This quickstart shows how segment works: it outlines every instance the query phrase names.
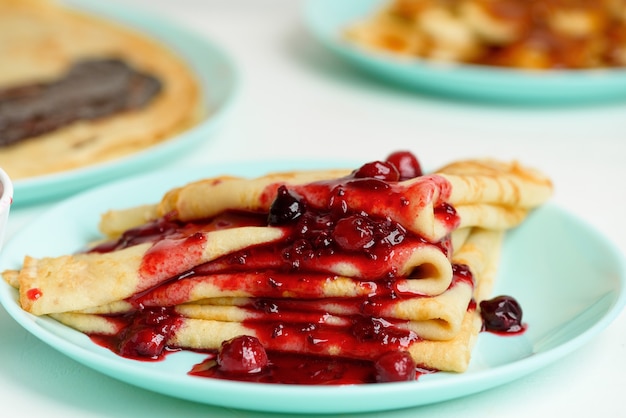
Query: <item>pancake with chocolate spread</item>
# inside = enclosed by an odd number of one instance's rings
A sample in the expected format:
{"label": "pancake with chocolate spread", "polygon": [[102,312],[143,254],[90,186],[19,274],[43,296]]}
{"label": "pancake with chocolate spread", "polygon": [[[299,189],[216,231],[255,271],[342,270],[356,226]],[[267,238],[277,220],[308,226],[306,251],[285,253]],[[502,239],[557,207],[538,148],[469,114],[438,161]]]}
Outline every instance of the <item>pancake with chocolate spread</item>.
{"label": "pancake with chocolate spread", "polygon": [[184,61],[166,46],[134,30],[50,1],[36,0],[0,0],[0,111],[0,164],[14,180],[69,170],[114,159],[145,149],[190,127],[198,120],[200,105],[199,84]]}

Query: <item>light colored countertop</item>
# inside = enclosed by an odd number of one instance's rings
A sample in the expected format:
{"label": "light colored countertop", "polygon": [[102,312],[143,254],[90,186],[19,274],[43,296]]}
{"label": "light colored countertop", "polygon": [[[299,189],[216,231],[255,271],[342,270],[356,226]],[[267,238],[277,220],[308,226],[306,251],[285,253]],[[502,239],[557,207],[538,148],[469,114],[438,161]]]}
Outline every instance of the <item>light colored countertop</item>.
{"label": "light colored countertop", "polygon": [[[381,158],[398,149],[410,149],[418,155],[424,165],[434,167],[459,158],[490,156],[501,159],[518,159],[551,175],[556,191],[552,201],[593,225],[622,251],[626,250],[626,194],[623,181],[626,177],[626,102],[605,104],[535,108],[522,106],[469,103],[411,92],[379,82],[337,59],[313,40],[303,25],[299,0],[194,0],[160,1],[136,0],[127,2],[159,14],[209,37],[231,54],[240,71],[241,83],[239,94],[227,124],[199,149],[168,164],[173,167],[215,162],[260,159],[342,159],[367,161]],[[219,417],[271,416],[201,405],[156,394],[114,380],[83,366],[57,352],[26,332],[0,308],[0,416],[82,417]],[[626,391],[626,313],[622,313],[606,330],[588,344],[547,367],[504,386],[464,398],[414,409],[370,414],[377,417],[521,417],[580,416],[616,417],[623,413],[623,398]],[[52,204],[15,208],[10,217],[6,239],[9,239]]]}

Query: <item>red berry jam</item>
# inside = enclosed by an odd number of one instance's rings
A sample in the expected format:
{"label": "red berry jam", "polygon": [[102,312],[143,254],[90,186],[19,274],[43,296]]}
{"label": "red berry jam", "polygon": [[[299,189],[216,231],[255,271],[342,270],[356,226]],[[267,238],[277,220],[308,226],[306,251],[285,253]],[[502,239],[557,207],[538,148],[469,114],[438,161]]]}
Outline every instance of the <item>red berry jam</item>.
{"label": "red berry jam", "polygon": [[264,347],[257,338],[245,335],[234,338],[228,341],[223,342],[221,347],[217,355],[217,365],[223,373],[242,374],[246,374],[258,373],[264,370],[268,365],[268,358]]}
{"label": "red berry jam", "polygon": [[421,176],[423,174],[421,166],[417,158],[413,153],[406,151],[400,151],[390,154],[385,161],[396,167],[399,174],[399,180],[406,180]]}
{"label": "red berry jam", "polygon": [[397,168],[394,164],[384,161],[373,161],[375,162],[366,163],[358,169],[353,172],[353,178],[372,178],[382,180],[389,182],[397,182],[401,178]]}
{"label": "red berry jam", "polygon": [[[249,333],[226,341],[190,371],[191,375],[226,379],[273,383],[316,384],[343,384],[409,381],[431,371],[420,369],[407,351],[412,344],[419,344],[421,338],[401,320],[384,318],[391,304],[415,295],[401,290],[403,281],[418,279],[415,272],[402,272],[398,269],[417,246],[433,246],[449,257],[452,250],[449,233],[433,242],[415,233],[387,215],[390,208],[399,213],[414,213],[409,205],[419,205],[423,192],[428,196],[435,186],[442,197],[434,203],[435,217],[452,231],[460,221],[453,207],[444,202],[449,189],[445,180],[434,177],[410,195],[399,181],[421,176],[421,167],[413,154],[401,152],[390,155],[387,160],[365,164],[345,178],[296,186],[272,185],[261,195],[267,204],[267,212],[225,212],[211,219],[181,222],[170,216],[127,231],[118,241],[101,244],[91,251],[112,251],[143,243],[153,243],[141,262],[140,273],[143,281],[137,294],[128,299],[137,311],[116,318],[122,331],[113,338],[91,337],[124,357],[158,360],[170,350],[177,350],[167,344],[183,320],[172,307],[186,302],[198,281],[211,278],[211,285],[228,294],[241,291],[254,296],[238,307],[254,314],[240,324]],[[192,262],[206,244],[207,232],[234,227],[267,225],[280,229],[285,235],[281,240],[247,248],[199,265]],[[507,301],[480,304],[487,329],[515,333],[516,319],[521,320],[521,310],[514,310],[514,304]],[[339,265],[350,268],[359,273],[354,279],[361,293],[352,297],[326,298],[321,290],[337,277],[334,269]],[[454,264],[452,286],[462,281],[473,287],[474,281],[468,266]],[[329,322],[331,304],[343,313]]]}
{"label": "red berry jam", "polygon": [[155,308],[146,308],[136,313],[130,318],[130,322],[118,336],[114,341],[110,341],[109,344],[114,344],[117,352],[122,356],[130,358],[160,360],[166,349],[168,340],[180,325],[180,317],[169,308],[157,307]]}
{"label": "red berry jam", "polygon": [[404,351],[389,351],[375,361],[376,381],[380,383],[388,382],[407,381],[415,380],[417,376],[417,366],[410,354]]}

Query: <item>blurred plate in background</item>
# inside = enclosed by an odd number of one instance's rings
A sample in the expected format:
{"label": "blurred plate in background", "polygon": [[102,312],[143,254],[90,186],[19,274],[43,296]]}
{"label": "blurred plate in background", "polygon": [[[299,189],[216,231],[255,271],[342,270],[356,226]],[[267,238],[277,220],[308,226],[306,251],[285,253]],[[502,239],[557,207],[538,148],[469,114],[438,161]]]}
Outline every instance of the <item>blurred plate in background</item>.
{"label": "blurred plate in background", "polygon": [[101,2],[94,0],[74,0],[64,2],[72,7],[137,29],[160,40],[181,55],[197,76],[201,83],[203,106],[206,110],[200,122],[188,130],[167,140],[138,152],[114,160],[85,167],[48,175],[27,178],[14,181],[14,204],[20,206],[59,198],[101,183],[157,167],[166,163],[206,141],[223,123],[237,90],[238,76],[235,65],[224,51],[210,41],[168,21],[141,10],[133,9],[116,2]]}
{"label": "blurred plate in background", "polygon": [[481,100],[492,100],[531,104],[557,104],[578,103],[626,99],[626,69],[566,70],[530,71],[474,65],[435,62],[417,58],[397,56],[393,54],[368,50],[350,43],[341,34],[348,26],[371,16],[386,4],[386,0],[308,0],[305,11],[306,23],[314,36],[332,51],[358,67],[387,81],[427,92],[435,92],[443,95]]}

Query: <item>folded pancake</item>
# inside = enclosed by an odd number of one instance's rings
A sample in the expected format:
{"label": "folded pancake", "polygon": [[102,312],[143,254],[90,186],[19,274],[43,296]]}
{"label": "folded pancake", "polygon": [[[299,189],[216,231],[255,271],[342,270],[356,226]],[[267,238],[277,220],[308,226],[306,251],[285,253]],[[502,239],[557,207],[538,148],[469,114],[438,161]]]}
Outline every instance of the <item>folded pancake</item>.
{"label": "folded pancake", "polygon": [[368,360],[374,360],[389,350],[407,350],[418,365],[431,369],[460,372],[467,368],[474,343],[483,323],[477,305],[490,294],[496,274],[504,233],[550,196],[552,187],[548,178],[519,164],[470,159],[446,166],[436,172],[401,181],[359,176],[359,171],[337,171],[276,173],[250,180],[231,177],[208,179],[169,191],[159,204],[108,212],[100,225],[112,234],[83,253],[40,259],[26,257],[22,269],[3,272],[4,279],[19,290],[21,307],[36,315],[50,314],[55,319],[90,335],[123,336],[157,317],[172,321],[164,338],[171,347],[217,351],[225,341],[240,335],[255,336],[267,350]]}
{"label": "folded pancake", "polygon": [[[437,220],[419,213],[431,210],[444,200],[454,206],[460,217],[459,228],[478,226],[500,229],[507,229],[516,226],[525,218],[527,211],[548,199],[552,192],[551,180],[535,170],[515,162],[505,162],[483,159],[479,160],[465,160],[447,165],[435,171],[433,176],[420,177],[402,182],[398,185],[399,192],[411,196],[412,206],[408,208],[400,207],[396,213],[390,214],[394,207],[380,207],[379,211],[396,219],[406,219],[409,228],[433,240],[439,239],[448,231]],[[111,210],[103,214],[99,226],[102,233],[109,237],[116,237],[126,230],[166,215],[187,221],[209,217],[228,209],[267,211],[278,188],[283,185],[292,186],[299,193],[316,199],[321,206],[331,197],[328,191],[320,197],[321,187],[308,191],[296,186],[314,182],[324,184],[325,180],[349,176],[352,170],[338,170],[270,173],[253,179],[225,176],[220,176],[191,183],[167,192],[160,203],[119,210]],[[352,208],[359,205],[358,196],[348,202]]]}
{"label": "folded pancake", "polygon": [[242,227],[231,230],[196,233],[187,237],[163,240],[154,245],[149,243],[135,245],[121,250],[105,253],[89,253],[37,259],[26,256],[19,277],[20,303],[25,310],[37,315],[77,310],[94,307],[124,299],[157,285],[198,265],[247,246],[278,240],[284,232],[276,228]]}
{"label": "folded pancake", "polygon": [[[257,270],[284,269],[284,261],[274,256],[275,248],[268,255],[264,247],[254,247],[264,243],[279,243],[287,234],[284,228],[246,226],[202,233],[197,231],[191,235],[135,245],[119,250],[103,253],[96,252],[37,259],[27,256],[19,275],[20,302],[23,308],[37,315],[91,308],[131,297],[139,292],[146,292],[136,302],[142,304],[167,306],[210,297],[233,296],[248,296],[250,291],[263,293],[262,282],[276,286],[280,281],[280,273],[266,275],[265,281]],[[450,264],[446,255],[434,245],[421,242],[417,245],[410,242],[396,246],[393,259],[370,259],[358,253],[350,257],[330,255],[303,259],[300,264],[307,272],[306,281],[314,282],[316,273],[333,274],[331,281],[324,275],[320,281],[324,284],[314,288],[319,296],[347,296],[372,293],[371,288],[376,283],[361,283],[357,280],[374,280],[392,273],[408,278],[401,282],[405,291],[423,294],[437,294],[443,292],[450,284],[452,277]],[[239,268],[231,263],[239,250],[245,251],[240,256],[246,258],[246,267],[254,270],[253,274],[220,272]],[[211,275],[201,274],[213,269],[215,264],[218,271]],[[186,274],[189,276],[170,282],[171,278]],[[286,287],[286,293],[293,291]]]}
{"label": "folded pancake", "polygon": [[[369,281],[360,281],[349,278],[321,274],[316,276],[320,279],[317,283],[311,278],[316,275],[308,274],[306,278],[307,288],[299,286],[297,290],[292,289],[288,292],[278,291],[277,282],[281,287],[285,284],[275,279],[276,273],[266,275],[262,280],[258,279],[264,275],[257,271],[255,281],[246,287],[246,281],[241,279],[247,276],[240,272],[241,277],[232,274],[226,279],[236,279],[239,284],[233,287],[228,291],[218,289],[218,282],[223,289],[224,281],[215,276],[211,277],[196,277],[193,281],[186,277],[178,280],[189,282],[184,287],[175,283],[167,283],[143,294],[133,301],[121,300],[89,308],[81,309],[73,312],[79,313],[112,315],[117,314],[123,314],[133,311],[138,303],[167,306],[185,304],[189,306],[206,304],[217,305],[233,305],[238,306],[249,304],[252,296],[257,297],[293,297],[321,298],[331,296],[369,296],[377,289],[376,283]],[[470,234],[471,229],[466,228],[452,231],[452,248],[459,248],[463,246]],[[411,289],[411,281],[404,279],[396,279],[394,287],[401,291],[424,295],[415,288]],[[5,281],[15,288],[19,288],[19,270],[8,270],[3,272]],[[207,281],[215,283],[205,288]],[[163,292],[166,288],[171,288],[172,292]],[[421,280],[430,280],[423,275]],[[405,319],[411,318],[408,316],[398,316]],[[343,289],[341,294],[337,288]],[[399,306],[404,305],[400,301]]]}
{"label": "folded pancake", "polygon": [[[352,317],[363,315],[381,318],[395,323],[397,327],[413,331],[422,338],[432,340],[447,340],[454,337],[460,330],[461,323],[472,296],[472,285],[459,282],[440,295],[429,297],[415,295],[405,296],[391,302],[376,304],[376,300],[385,300],[381,297],[327,297],[321,300],[283,299],[261,298],[208,299],[195,303],[187,303],[176,306],[176,312],[190,318],[231,322],[254,322],[279,320],[294,323],[314,323],[350,326]],[[272,307],[270,312],[260,308]]]}
{"label": "folded pancake", "polygon": [[[342,322],[325,327],[320,327],[320,335],[317,339],[316,329],[307,333],[293,331],[283,338],[277,337],[269,338],[252,325],[253,321],[236,322],[219,320],[188,319],[176,333],[171,342],[176,346],[199,348],[218,343],[214,348],[219,348],[220,338],[227,340],[241,334],[257,336],[269,350],[289,351],[368,359],[375,358],[380,354],[378,346],[361,340],[343,329]],[[482,325],[480,314],[470,306],[469,299],[463,298],[452,303],[463,306],[459,321],[459,328],[454,337],[443,340],[432,340],[417,334],[420,338],[407,344],[407,349],[419,365],[438,370],[461,372],[467,368],[474,343]],[[454,261],[467,263],[476,284],[475,300],[478,304],[484,296],[490,293],[500,255],[503,232],[479,229],[475,231],[464,246],[454,257]],[[342,341],[341,345],[312,344],[310,340]],[[332,338],[332,334],[339,334],[342,338]],[[182,305],[180,311],[189,313]],[[352,321],[347,328],[355,326]],[[400,323],[397,328],[403,329]],[[222,335],[215,339],[216,334]]]}
{"label": "folded pancake", "polygon": [[[202,106],[198,81],[186,63],[170,48],[134,30],[59,4],[53,0],[0,0],[0,54],[3,58],[0,73],[0,122],[3,129],[0,138],[0,165],[15,179],[53,173],[105,161],[139,151],[166,139],[190,127],[198,121]],[[65,126],[15,141],[8,137],[3,141],[3,136],[10,133],[5,123],[15,128],[42,129],[43,125],[55,125],[62,119],[87,114],[85,108],[75,108],[76,96],[89,89],[75,87],[60,96],[54,96],[55,104],[50,104],[51,97],[38,101],[26,110],[21,111],[23,102],[33,100],[31,93],[45,90],[44,86],[62,79],[68,75],[76,63],[98,61],[111,62],[118,61],[159,82],[160,88],[157,94],[146,103],[136,108],[93,119],[79,119]],[[120,79],[96,81],[87,87],[98,90],[98,94],[106,94],[105,88],[116,86]],[[36,119],[43,115],[42,108],[57,112],[44,120]],[[80,77],[97,77],[96,71],[85,70]],[[15,122],[24,116],[26,112],[33,113],[31,121]],[[95,99],[93,105],[103,111],[107,106]],[[18,106],[15,97],[16,93],[20,97]],[[129,89],[138,87],[134,84]]]}
{"label": "folded pancake", "polygon": [[[312,171],[273,173],[252,179],[223,176],[192,183],[166,193],[160,203],[151,210],[144,206],[138,210],[130,209],[135,215],[128,216],[126,211],[119,213],[112,211],[104,215],[100,225],[101,230],[107,235],[111,236],[137,225],[119,223],[119,218],[145,221],[146,216],[160,217],[168,215],[184,221],[196,220],[214,216],[227,209],[233,210],[267,212],[280,186],[288,185],[315,207],[326,207],[333,198],[334,188],[326,182],[350,175],[350,170],[330,170],[326,171]],[[391,211],[396,211],[391,216],[395,219],[402,220],[414,231],[431,237],[435,234],[445,234],[441,227],[437,228],[431,212],[446,198],[448,183],[437,177],[425,176],[398,185],[389,193],[390,198],[382,200],[380,204],[373,207],[360,188],[345,186],[343,198],[349,207],[355,210],[365,206],[374,215],[387,215]],[[409,205],[392,202],[395,196],[405,198],[410,195]],[[421,212],[427,212],[423,217]]]}
{"label": "folded pancake", "polygon": [[[268,350],[327,355],[364,359],[376,358],[380,353],[380,347],[375,342],[359,340],[351,331],[363,315],[362,311],[355,312],[346,307],[350,305],[346,298],[328,298],[315,300],[286,302],[290,309],[284,310],[279,301],[262,299],[255,302],[248,298],[225,298],[213,300],[205,300],[200,304],[184,304],[176,306],[176,312],[185,318],[168,343],[172,346],[193,349],[219,349],[222,342],[240,335],[251,335],[259,338]],[[454,262],[468,266],[472,274],[474,286],[462,282],[437,297],[410,300],[423,306],[409,309],[423,312],[425,318],[421,321],[397,321],[398,315],[388,315],[384,312],[367,312],[373,317],[385,322],[386,326],[414,332],[420,338],[406,344],[406,348],[421,366],[435,370],[463,372],[468,366],[473,345],[482,325],[480,314],[469,304],[472,299],[478,303],[490,294],[499,258],[503,232],[476,228],[453,257]],[[124,327],[114,317],[72,312],[52,315],[61,322],[88,334],[115,335]],[[284,338],[266,336],[268,323],[271,328],[280,326],[284,329],[290,326],[291,332],[285,332]],[[332,344],[325,346],[320,343],[312,344],[311,340],[325,340],[342,341],[342,345]],[[452,318],[455,323],[446,325],[456,328],[444,330],[447,318]],[[260,303],[272,306],[272,310],[258,308]],[[451,308],[457,310],[446,318],[445,311]],[[296,332],[303,327],[308,327],[308,332]]]}
{"label": "folded pancake", "polygon": [[451,185],[451,193],[448,201],[457,208],[474,204],[487,204],[513,208],[515,207],[528,209],[539,206],[547,200],[552,194],[552,184],[550,179],[538,171],[530,167],[523,166],[516,161],[506,162],[489,159],[476,159],[472,160],[461,160],[446,165],[436,170],[436,173],[447,179]]}

